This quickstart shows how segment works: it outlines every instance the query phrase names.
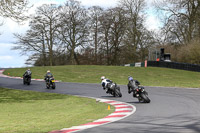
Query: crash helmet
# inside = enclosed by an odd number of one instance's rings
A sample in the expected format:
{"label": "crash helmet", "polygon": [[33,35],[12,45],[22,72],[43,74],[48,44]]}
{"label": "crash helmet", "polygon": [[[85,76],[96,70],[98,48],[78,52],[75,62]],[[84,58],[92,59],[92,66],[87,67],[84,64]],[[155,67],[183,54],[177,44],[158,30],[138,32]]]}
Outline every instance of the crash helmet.
{"label": "crash helmet", "polygon": [[101,80],[104,80],[105,78],[105,76],[101,76]]}
{"label": "crash helmet", "polygon": [[47,73],[50,73],[50,70],[47,70]]}
{"label": "crash helmet", "polygon": [[132,75],[131,77],[130,75],[128,78],[129,81],[132,81],[133,79]]}

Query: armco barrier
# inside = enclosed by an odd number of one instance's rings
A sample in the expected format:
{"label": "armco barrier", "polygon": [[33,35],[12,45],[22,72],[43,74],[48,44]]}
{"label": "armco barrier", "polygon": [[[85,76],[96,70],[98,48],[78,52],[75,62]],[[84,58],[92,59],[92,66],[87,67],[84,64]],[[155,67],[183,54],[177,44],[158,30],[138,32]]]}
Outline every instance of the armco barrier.
{"label": "armco barrier", "polygon": [[184,63],[172,62],[158,61],[148,61],[147,66],[154,67],[162,67],[169,68],[178,69],[192,71],[200,72],[200,65],[192,64]]}

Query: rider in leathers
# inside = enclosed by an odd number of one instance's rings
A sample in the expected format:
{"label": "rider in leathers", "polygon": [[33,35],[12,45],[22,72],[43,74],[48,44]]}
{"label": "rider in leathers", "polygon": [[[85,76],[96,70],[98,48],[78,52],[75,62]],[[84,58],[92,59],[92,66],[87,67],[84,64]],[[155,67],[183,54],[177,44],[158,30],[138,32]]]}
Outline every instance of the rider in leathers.
{"label": "rider in leathers", "polygon": [[23,75],[23,77],[29,76],[31,79],[31,75],[32,73],[30,69],[27,69]]}
{"label": "rider in leathers", "polygon": [[50,71],[49,69],[44,77],[46,78],[44,79],[46,82],[49,81],[49,79],[53,77],[52,73]]}
{"label": "rider in leathers", "polygon": [[110,80],[105,78],[105,76],[102,76],[101,78],[102,82],[101,83],[104,90],[106,90],[106,93],[109,93],[110,92],[112,88],[111,89],[111,84],[114,83]]}
{"label": "rider in leathers", "polygon": [[[139,83],[136,79],[135,81],[130,75],[128,78],[129,81],[127,87],[128,85],[128,91],[129,95],[133,90],[133,96],[136,97],[138,96],[135,94],[137,94],[136,90],[138,87]],[[132,89],[131,90],[131,88],[132,88]]]}

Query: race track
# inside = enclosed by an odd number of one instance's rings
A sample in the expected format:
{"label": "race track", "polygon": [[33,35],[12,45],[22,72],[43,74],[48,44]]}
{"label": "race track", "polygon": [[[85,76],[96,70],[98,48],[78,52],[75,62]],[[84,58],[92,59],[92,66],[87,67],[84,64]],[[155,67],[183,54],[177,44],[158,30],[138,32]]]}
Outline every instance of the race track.
{"label": "race track", "polygon": [[78,132],[85,133],[200,133],[200,89],[194,89],[190,88],[186,89],[180,88],[151,87],[144,87],[149,94],[149,98],[151,99],[151,104],[146,104],[138,103],[138,100],[131,95],[127,93],[127,85],[120,85],[122,93],[122,98],[115,98],[105,93],[102,88],[100,84],[92,84],[70,83],[56,83],[57,87],[56,90],[47,90],[44,82],[38,81],[32,81],[31,86],[23,85],[21,79],[13,79],[0,77],[0,86],[3,87],[15,89],[31,90],[43,92],[48,92],[65,94],[87,96],[107,99],[111,99],[124,102],[135,105],[137,110],[134,114],[124,119],[108,124],[97,127],[84,130]]}

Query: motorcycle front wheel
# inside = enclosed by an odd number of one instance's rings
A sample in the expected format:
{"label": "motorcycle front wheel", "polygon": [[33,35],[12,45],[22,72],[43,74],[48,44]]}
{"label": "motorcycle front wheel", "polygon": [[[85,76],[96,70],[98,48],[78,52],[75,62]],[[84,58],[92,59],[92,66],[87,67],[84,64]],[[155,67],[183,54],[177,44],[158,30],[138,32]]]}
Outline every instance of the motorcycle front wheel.
{"label": "motorcycle front wheel", "polygon": [[50,87],[48,83],[46,83],[46,88],[49,89]]}
{"label": "motorcycle front wheel", "polygon": [[142,97],[145,103],[150,103],[150,99],[143,93],[141,93],[141,99]]}
{"label": "motorcycle front wheel", "polygon": [[56,88],[55,83],[52,83],[52,89],[55,89]]}
{"label": "motorcycle front wheel", "polygon": [[116,89],[115,90],[115,95],[119,97],[122,97],[122,95],[119,88],[118,88]]}

